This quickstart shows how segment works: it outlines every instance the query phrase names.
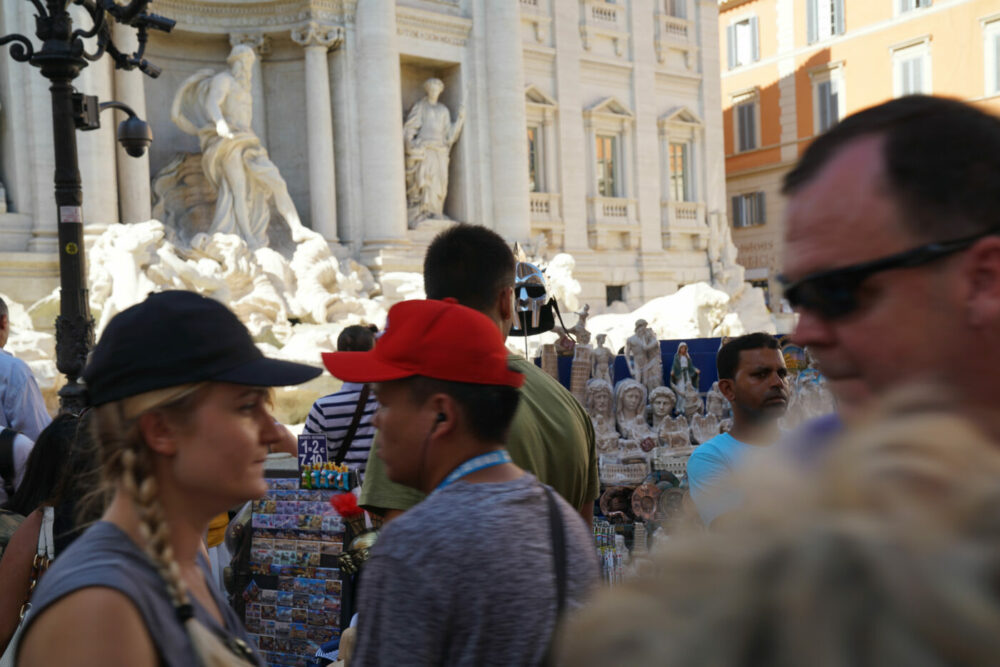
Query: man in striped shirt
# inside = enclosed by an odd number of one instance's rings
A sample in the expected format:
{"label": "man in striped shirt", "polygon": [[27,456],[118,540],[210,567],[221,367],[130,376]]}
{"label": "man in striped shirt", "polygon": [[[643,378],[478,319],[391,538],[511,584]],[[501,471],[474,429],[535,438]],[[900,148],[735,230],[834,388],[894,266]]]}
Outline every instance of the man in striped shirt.
{"label": "man in striped shirt", "polygon": [[[303,432],[311,434],[327,435],[328,459],[333,461],[339,452],[354,417],[364,385],[345,381],[339,391],[319,399],[314,404],[307,418]],[[359,423],[344,460],[351,469],[358,471],[359,477],[363,479],[365,469],[375,430],[371,422],[377,408],[377,402],[372,392],[369,391]],[[374,333],[369,327],[354,325],[344,329],[338,337],[337,351],[369,351],[374,345]]]}

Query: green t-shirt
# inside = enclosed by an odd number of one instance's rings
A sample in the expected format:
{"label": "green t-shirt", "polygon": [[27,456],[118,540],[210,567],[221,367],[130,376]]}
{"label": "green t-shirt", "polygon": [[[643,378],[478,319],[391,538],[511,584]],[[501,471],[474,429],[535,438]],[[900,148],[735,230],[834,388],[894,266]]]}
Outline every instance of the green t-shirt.
{"label": "green t-shirt", "polygon": [[[576,509],[597,498],[599,494],[598,472],[594,433],[591,420],[580,404],[564,387],[534,364],[521,357],[511,356],[508,361],[511,368],[526,375],[521,391],[521,397],[508,437],[507,448],[515,464],[532,473],[542,482],[551,486]],[[377,432],[367,463],[360,499],[361,506],[388,509],[406,510],[423,500],[424,494],[412,488],[394,483],[387,478],[384,465],[375,453],[378,437]]]}

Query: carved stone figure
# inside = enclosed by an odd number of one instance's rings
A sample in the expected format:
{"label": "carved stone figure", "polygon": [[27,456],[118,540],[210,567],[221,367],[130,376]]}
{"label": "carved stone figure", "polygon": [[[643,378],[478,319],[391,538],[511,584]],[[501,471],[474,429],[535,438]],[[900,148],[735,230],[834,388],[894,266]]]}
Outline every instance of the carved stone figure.
{"label": "carved stone figure", "polygon": [[613,351],[605,345],[607,335],[602,333],[596,335],[596,341],[597,345],[593,351],[593,363],[592,378],[604,380],[610,385],[613,378],[613,366],[615,355]]}
{"label": "carved stone figure", "polygon": [[655,333],[649,329],[646,320],[640,319],[635,322],[635,334],[627,339],[625,347],[625,353],[633,378],[644,385],[648,392],[663,384],[663,375],[662,362],[659,342]]}
{"label": "carved stone figure", "polygon": [[696,414],[691,420],[690,426],[691,430],[691,438],[693,443],[698,444],[705,442],[719,434],[720,420],[715,416],[710,414],[706,415],[702,415]]}
{"label": "carved stone figure", "polygon": [[609,382],[602,379],[592,379],[587,382],[586,389],[585,407],[593,423],[598,451],[608,453],[618,449],[620,436],[615,427],[615,420],[612,405],[612,388]]}
{"label": "carved stone figure", "polygon": [[591,334],[586,328],[586,322],[589,316],[589,304],[585,304],[582,310],[577,313],[578,319],[577,323],[567,331],[573,335],[578,345],[590,345]]}
{"label": "carved stone figure", "polygon": [[268,245],[268,226],[271,221],[271,203],[288,225],[294,243],[304,239],[305,232],[284,180],[251,127],[252,113],[251,77],[255,53],[248,45],[236,45],[227,59],[231,70],[219,72],[209,69],[199,70],[183,83],[174,98],[170,116],[180,129],[199,138],[202,168],[207,179],[217,191],[214,214],[208,233],[216,232],[237,234],[246,241],[251,250]]}
{"label": "carved stone figure", "polygon": [[649,402],[651,409],[651,419],[654,432],[659,432],[659,429],[665,419],[669,418],[677,400],[673,391],[669,387],[661,386],[653,390],[649,395]]}
{"label": "carved stone figure", "polygon": [[721,420],[730,412],[731,408],[729,402],[721,392],[718,386],[718,381],[715,381],[706,396],[706,414],[715,416]]}
{"label": "carved stone figure", "polygon": [[646,400],[646,391],[644,386],[632,379],[624,379],[615,386],[615,400],[616,404],[615,415],[619,433],[626,442],[624,447],[629,448],[639,447],[646,452],[651,451],[656,445],[655,435],[647,424],[645,416]]}
{"label": "carved stone figure", "polygon": [[698,397],[698,383],[700,372],[694,365],[688,352],[688,345],[682,341],[679,345],[671,366],[670,379],[671,386],[677,395],[677,404],[676,408],[679,413],[684,413],[689,418],[700,410],[700,401]]}
{"label": "carved stone figure", "polygon": [[460,135],[464,123],[465,113],[464,104],[460,107],[454,123],[447,107],[437,100],[445,88],[441,79],[431,78],[424,82],[426,95],[410,109],[403,128],[404,140],[408,220],[411,228],[424,219],[448,219],[442,212],[448,189],[448,171],[450,150]]}
{"label": "carved stone figure", "polygon": [[657,435],[660,443],[664,446],[672,448],[683,448],[691,446],[690,435],[690,429],[688,421],[682,414],[674,418],[668,417],[661,422]]}

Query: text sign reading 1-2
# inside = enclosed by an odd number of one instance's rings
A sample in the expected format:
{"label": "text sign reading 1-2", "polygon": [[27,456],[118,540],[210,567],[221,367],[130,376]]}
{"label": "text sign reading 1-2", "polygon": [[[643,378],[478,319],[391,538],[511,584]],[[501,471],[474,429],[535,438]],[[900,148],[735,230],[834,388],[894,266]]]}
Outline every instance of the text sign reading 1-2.
{"label": "text sign reading 1-2", "polygon": [[313,465],[327,462],[328,458],[327,453],[327,443],[326,436],[321,434],[302,434],[298,436],[298,461],[300,467],[307,465]]}

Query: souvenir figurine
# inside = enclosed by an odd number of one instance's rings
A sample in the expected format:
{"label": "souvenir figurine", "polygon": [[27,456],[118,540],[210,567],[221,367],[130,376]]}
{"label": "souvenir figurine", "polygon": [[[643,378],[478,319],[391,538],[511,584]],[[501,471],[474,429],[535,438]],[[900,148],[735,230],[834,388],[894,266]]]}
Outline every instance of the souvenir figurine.
{"label": "souvenir figurine", "polygon": [[687,343],[681,342],[674,357],[671,368],[670,377],[671,386],[677,396],[677,412],[682,413],[690,419],[695,413],[700,411],[700,401],[698,395],[698,391],[700,371],[694,365],[690,357]]}
{"label": "souvenir figurine", "polygon": [[597,450],[603,453],[608,453],[618,449],[620,436],[615,427],[615,420],[612,407],[612,389],[610,383],[602,379],[592,379],[587,382],[586,389],[585,407],[592,420],[594,428]]}
{"label": "souvenir figurine", "polygon": [[689,423],[683,414],[673,418],[668,417],[663,420],[657,433],[660,443],[664,446],[672,448],[685,448],[691,446],[690,437],[690,430]]}
{"label": "souvenir figurine", "polygon": [[718,381],[715,381],[706,396],[706,414],[715,416],[720,420],[724,418],[730,413],[731,409],[729,402],[721,392],[718,387]]}
{"label": "souvenir figurine", "polygon": [[613,351],[605,345],[607,334],[601,333],[595,336],[597,346],[594,348],[592,356],[593,364],[592,377],[595,379],[601,379],[611,385],[613,378],[613,366],[615,355]]}
{"label": "souvenir figurine", "polygon": [[649,399],[649,403],[651,410],[651,419],[653,431],[658,432],[663,420],[669,417],[677,401],[675,394],[669,387],[661,386],[650,392]]}
{"label": "souvenir figurine", "polygon": [[646,421],[645,415],[646,399],[646,388],[636,380],[630,379],[625,379],[617,383],[615,391],[616,407],[616,422],[622,438],[630,442],[631,446],[640,448],[647,453],[656,445],[655,436]]}
{"label": "souvenir figurine", "polygon": [[663,384],[663,372],[660,345],[655,332],[648,328],[648,323],[642,319],[638,319],[635,324],[635,334],[627,339],[625,347],[625,354],[633,379],[642,384],[648,392]]}

